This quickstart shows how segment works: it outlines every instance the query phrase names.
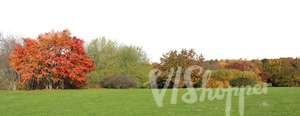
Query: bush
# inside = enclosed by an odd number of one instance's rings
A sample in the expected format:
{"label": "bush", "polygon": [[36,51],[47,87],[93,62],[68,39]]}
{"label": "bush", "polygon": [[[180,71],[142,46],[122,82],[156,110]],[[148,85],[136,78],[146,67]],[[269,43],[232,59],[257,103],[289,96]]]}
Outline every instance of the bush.
{"label": "bush", "polygon": [[211,76],[213,78],[216,80],[225,81],[225,80],[229,81],[235,79],[239,77],[247,78],[253,80],[260,81],[261,79],[256,73],[249,71],[242,71],[231,69],[223,69],[219,70],[213,70]]}
{"label": "bush", "polygon": [[150,83],[151,82],[147,82],[143,83],[140,87],[141,88],[151,88]]}
{"label": "bush", "polygon": [[230,87],[230,85],[228,81],[226,80],[217,80],[212,79],[208,80],[206,87],[211,88],[226,88]]}
{"label": "bush", "polygon": [[297,82],[297,87],[300,87],[300,81]]}
{"label": "bush", "polygon": [[135,88],[137,87],[137,83],[134,79],[127,76],[111,76],[113,77],[109,77],[103,78],[103,79],[100,83],[101,87],[106,88],[115,88],[119,89],[123,88],[121,89],[126,88]]}
{"label": "bush", "polygon": [[5,90],[9,89],[9,80],[7,79],[3,79],[3,76],[2,78],[0,74],[0,90]]}
{"label": "bush", "polygon": [[249,86],[253,86],[257,83],[256,82],[255,80],[252,80],[248,78],[240,77],[242,78],[237,78],[230,81],[230,85],[233,87],[242,87]]}
{"label": "bush", "polygon": [[213,70],[211,76],[210,80],[208,82],[207,87],[215,88],[222,87],[226,88],[230,86],[237,87],[245,86],[249,85],[251,86],[255,84],[257,83],[255,82],[261,82],[261,77],[256,74],[255,72],[247,71],[241,71],[233,69],[222,69],[218,70]]}
{"label": "bush", "polygon": [[202,80],[198,80],[200,81],[195,82],[193,86],[195,88],[201,88],[202,86]]}

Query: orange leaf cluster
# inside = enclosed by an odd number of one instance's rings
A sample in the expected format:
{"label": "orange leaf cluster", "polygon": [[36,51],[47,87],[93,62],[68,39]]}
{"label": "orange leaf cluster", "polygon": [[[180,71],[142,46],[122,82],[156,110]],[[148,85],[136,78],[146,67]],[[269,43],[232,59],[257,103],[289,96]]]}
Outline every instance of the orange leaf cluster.
{"label": "orange leaf cluster", "polygon": [[15,69],[20,76],[20,82],[25,83],[33,80],[42,83],[46,79],[51,80],[54,84],[57,82],[62,81],[71,85],[75,87],[81,87],[85,85],[86,81],[86,74],[91,71],[95,69],[95,64],[93,60],[88,57],[84,49],[83,44],[84,43],[81,39],[71,36],[69,31],[66,30],[62,32],[52,32],[40,35],[37,39],[24,39],[24,45],[17,45],[13,52],[11,53],[10,58],[10,63],[11,67]]}

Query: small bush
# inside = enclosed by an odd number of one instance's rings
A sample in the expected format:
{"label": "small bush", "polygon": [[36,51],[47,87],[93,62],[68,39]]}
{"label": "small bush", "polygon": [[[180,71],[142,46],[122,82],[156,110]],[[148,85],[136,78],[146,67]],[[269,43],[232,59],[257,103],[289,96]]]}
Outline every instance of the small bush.
{"label": "small bush", "polygon": [[0,74],[0,90],[5,90],[9,89],[9,81],[7,79],[3,79]]}
{"label": "small bush", "polygon": [[255,72],[247,71],[242,71],[231,69],[222,69],[218,70],[213,70],[211,76],[213,78],[216,80],[224,81],[225,80],[229,81],[235,79],[239,77],[247,78],[253,80],[260,81],[261,79],[262,78],[258,76]]}
{"label": "small bush", "polygon": [[193,86],[195,88],[201,88],[202,86],[202,80],[198,80],[200,81],[195,82]]}
{"label": "small bush", "polygon": [[297,80],[296,83],[297,83],[297,87],[300,87],[300,80]]}
{"label": "small bush", "polygon": [[217,80],[211,79],[209,80],[208,81],[206,87],[211,88],[228,88],[230,85],[228,81],[226,80]]}
{"label": "small bush", "polygon": [[147,82],[143,83],[140,87],[141,88],[151,88],[150,83],[151,82]]}
{"label": "small bush", "polygon": [[[168,83],[167,82],[166,80],[158,79],[156,82],[157,87],[158,89],[162,89],[166,87],[164,86]],[[171,81],[167,84],[169,85],[165,88],[173,88],[174,87],[174,83]],[[155,87],[151,85],[151,84],[150,82],[150,88],[154,88]]]}
{"label": "small bush", "polygon": [[248,78],[240,77],[242,78],[237,78],[230,81],[230,85],[233,87],[242,87],[249,86],[253,86],[257,83],[256,82],[255,80],[252,80]]}
{"label": "small bush", "polygon": [[101,87],[106,88],[115,88],[119,89],[126,88],[135,88],[137,87],[137,83],[134,79],[127,76],[111,76],[113,77],[109,77],[103,78],[103,79],[100,83]]}

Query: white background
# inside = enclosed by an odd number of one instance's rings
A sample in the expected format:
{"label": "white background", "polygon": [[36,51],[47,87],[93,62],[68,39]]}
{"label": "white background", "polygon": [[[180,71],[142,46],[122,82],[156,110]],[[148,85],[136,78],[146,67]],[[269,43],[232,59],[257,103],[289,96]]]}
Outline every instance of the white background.
{"label": "white background", "polygon": [[295,57],[300,56],[300,47],[299,43],[300,35],[300,0],[193,0],[150,0],[146,1],[142,0],[108,0],[104,1],[98,0],[93,1],[91,0],[0,0],[0,32],[17,35],[23,37],[35,37],[41,33],[48,32],[52,30],[58,31],[68,28],[74,35],[83,39],[87,42],[97,37],[104,36],[110,39],[116,40],[125,44],[131,44],[143,47],[152,61],[158,61],[160,56],[164,53],[172,49],[189,48],[195,48],[197,52],[202,53],[206,59],[243,58],[260,58]]}

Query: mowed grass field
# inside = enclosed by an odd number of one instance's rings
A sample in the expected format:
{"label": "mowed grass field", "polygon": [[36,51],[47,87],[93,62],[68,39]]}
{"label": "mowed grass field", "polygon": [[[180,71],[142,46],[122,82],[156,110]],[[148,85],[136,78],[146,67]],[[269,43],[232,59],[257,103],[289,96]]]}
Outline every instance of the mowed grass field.
{"label": "mowed grass field", "polygon": [[[151,90],[147,89],[87,89],[85,90],[55,90],[49,91],[45,90],[29,91],[18,91],[14,92],[10,91],[0,91],[0,116],[225,116],[225,100],[217,101],[209,101],[199,102],[192,104],[183,103],[180,99],[181,95],[185,92],[181,89],[178,100],[178,104],[174,105],[170,103],[171,91],[167,91],[164,102],[164,106],[160,108],[155,104]],[[245,97],[245,116],[300,116],[300,88],[268,88],[268,93],[265,95],[254,95]],[[238,116],[238,97],[233,97],[232,102],[232,109],[231,116]]]}

